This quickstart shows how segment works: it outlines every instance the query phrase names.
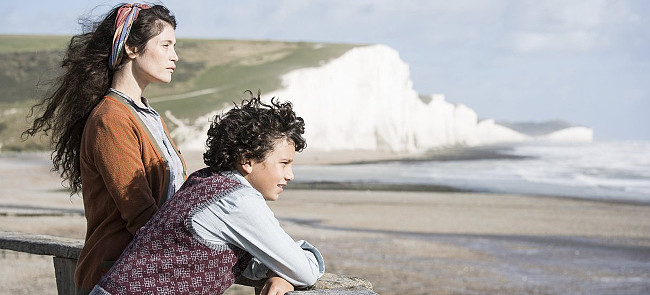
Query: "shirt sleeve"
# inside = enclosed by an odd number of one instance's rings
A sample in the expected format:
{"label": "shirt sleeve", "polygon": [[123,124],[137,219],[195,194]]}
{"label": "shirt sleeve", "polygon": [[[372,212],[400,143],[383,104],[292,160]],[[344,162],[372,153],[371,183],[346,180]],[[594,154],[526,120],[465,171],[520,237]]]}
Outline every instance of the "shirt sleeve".
{"label": "shirt sleeve", "polygon": [[136,126],[127,118],[123,116],[106,114],[95,120],[85,128],[92,128],[94,132],[89,132],[86,136],[93,136],[85,141],[93,143],[88,147],[92,153],[92,160],[108,191],[115,203],[123,219],[127,224],[127,229],[133,234],[151,218],[158,208],[147,179],[140,148],[140,140],[135,131]]}
{"label": "shirt sleeve", "polygon": [[254,257],[243,274],[247,278],[255,280],[266,278],[266,274],[269,269],[296,286],[312,286],[324,272],[324,262],[321,254],[316,248],[304,241],[295,241],[284,231],[261,195],[252,188],[246,187],[228,195],[207,207],[193,217],[193,226],[197,233],[209,243],[219,244],[230,243],[247,251]]}

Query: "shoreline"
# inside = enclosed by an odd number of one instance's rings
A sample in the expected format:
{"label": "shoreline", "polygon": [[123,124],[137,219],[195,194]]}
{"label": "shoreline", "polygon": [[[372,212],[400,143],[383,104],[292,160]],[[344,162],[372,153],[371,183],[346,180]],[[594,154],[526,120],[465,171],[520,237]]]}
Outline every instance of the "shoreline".
{"label": "shoreline", "polygon": [[[306,152],[296,153],[295,165],[333,166],[344,165],[359,165],[392,162],[433,161],[452,161],[498,159],[528,159],[529,157],[508,154],[507,151],[513,148],[508,145],[488,145],[486,146],[441,148],[424,153],[414,154],[402,154],[382,152],[353,151],[319,152],[310,153]],[[526,193],[495,191],[487,189],[473,189],[450,185],[440,184],[412,183],[397,183],[362,181],[307,181],[295,180],[289,183],[288,188],[306,190],[343,190],[366,191],[419,192],[461,192],[495,195],[515,195],[586,201],[595,201],[608,203],[650,206],[650,201],[610,198],[591,196],[562,195],[555,193]],[[8,160],[20,164],[26,164],[51,167],[50,152],[38,151],[28,152],[0,152],[0,159],[5,167]],[[202,162],[202,152],[196,151],[188,151],[183,153],[186,163],[188,175],[206,166]],[[65,187],[50,188],[50,193],[68,193]],[[49,175],[57,175],[50,171]]]}
{"label": "shoreline", "polygon": [[567,200],[591,202],[599,202],[613,204],[620,204],[644,206],[650,206],[650,201],[643,201],[624,199],[589,197],[582,197],[566,195],[550,194],[527,194],[517,193],[497,192],[485,190],[476,190],[466,189],[452,186],[421,184],[400,184],[365,182],[336,182],[323,181],[319,182],[294,182],[287,185],[287,189],[306,190],[326,190],[371,191],[381,191],[398,193],[402,192],[459,193],[472,193],[486,195],[509,195],[534,198],[548,198],[560,200]]}
{"label": "shoreline", "polygon": [[[358,165],[391,162],[434,161],[452,161],[494,159],[526,159],[530,157],[506,154],[511,147],[506,145],[491,145],[487,146],[452,148],[445,148],[420,154],[401,155],[393,153],[354,151],[331,152],[316,155],[314,154],[296,153],[295,165],[335,166],[340,165]],[[364,181],[309,181],[293,180],[287,187],[291,189],[310,190],[343,190],[368,191],[419,192],[426,192],[475,193],[493,195],[517,195],[537,198],[541,197],[585,201],[593,201],[617,204],[627,204],[645,206],[650,206],[650,201],[627,199],[607,198],[592,196],[581,196],[557,194],[505,192],[486,189],[471,189],[458,186],[439,184],[413,183],[395,183]],[[5,167],[8,160],[20,165],[26,164],[51,167],[50,153],[41,151],[33,152],[0,152],[0,159]],[[206,167],[202,162],[202,152],[194,151],[182,153],[186,161],[188,175],[195,171]],[[50,188],[49,193],[67,193],[67,189],[62,186]],[[50,171],[50,175],[57,175]],[[80,195],[77,200],[81,201]]]}
{"label": "shoreline", "polygon": [[[314,151],[309,149],[295,154],[295,165],[343,165],[368,164],[388,162],[433,161],[455,161],[472,160],[495,159],[526,159],[531,157],[519,156],[506,153],[513,148],[508,145],[505,144],[501,145],[467,146],[444,147],[421,152],[403,153],[369,150]],[[202,164],[202,155],[203,151],[193,150],[183,151],[183,155],[187,162],[191,162],[196,169],[200,169]]]}

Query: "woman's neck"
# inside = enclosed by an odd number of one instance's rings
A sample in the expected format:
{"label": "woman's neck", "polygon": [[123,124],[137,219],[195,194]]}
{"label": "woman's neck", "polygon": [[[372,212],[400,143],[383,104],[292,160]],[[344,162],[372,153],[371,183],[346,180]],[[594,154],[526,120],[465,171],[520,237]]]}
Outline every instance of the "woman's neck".
{"label": "woman's neck", "polygon": [[147,107],[142,101],[142,94],[147,85],[140,85],[132,74],[128,67],[126,63],[125,66],[115,72],[113,77],[113,81],[111,87],[127,95],[138,105],[142,107]]}

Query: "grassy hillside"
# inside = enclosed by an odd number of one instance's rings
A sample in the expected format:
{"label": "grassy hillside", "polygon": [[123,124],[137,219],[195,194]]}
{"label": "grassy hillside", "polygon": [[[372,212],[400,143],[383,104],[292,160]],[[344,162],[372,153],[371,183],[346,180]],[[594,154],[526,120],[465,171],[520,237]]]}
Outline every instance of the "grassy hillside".
{"label": "grassy hillside", "polygon": [[[280,76],[294,69],[316,66],[341,55],[357,45],[323,44],[297,42],[178,39],[177,50],[180,58],[171,84],[149,86],[144,95],[150,99],[154,107],[162,114],[169,110],[178,118],[191,120],[244,97],[243,91],[261,89],[263,94],[270,92],[280,87]],[[37,102],[46,92],[54,78],[60,73],[60,64],[64,49],[71,38],[64,36],[22,36],[0,35],[0,57],[4,61],[0,73],[0,151],[46,149],[42,140],[21,141],[19,135],[30,123],[25,119],[31,105]]]}

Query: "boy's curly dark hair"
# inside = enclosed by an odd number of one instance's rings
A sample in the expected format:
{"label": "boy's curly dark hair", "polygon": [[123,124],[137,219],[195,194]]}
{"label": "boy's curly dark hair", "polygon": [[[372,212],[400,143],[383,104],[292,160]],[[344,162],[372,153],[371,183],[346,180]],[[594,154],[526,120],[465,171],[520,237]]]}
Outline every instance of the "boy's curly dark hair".
{"label": "boy's curly dark hair", "polygon": [[234,170],[236,164],[242,157],[260,162],[264,160],[273,149],[276,142],[281,139],[287,139],[293,143],[296,151],[301,152],[306,146],[306,142],[302,135],[304,131],[304,120],[296,115],[290,102],[280,103],[278,99],[272,98],[270,104],[266,104],[261,101],[259,91],[257,97],[253,96],[251,91],[251,100],[244,100],[226,113],[215,117],[208,131],[207,149],[203,156],[204,162],[214,172]]}

